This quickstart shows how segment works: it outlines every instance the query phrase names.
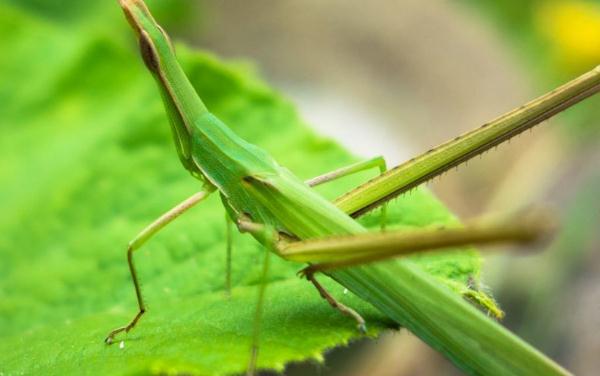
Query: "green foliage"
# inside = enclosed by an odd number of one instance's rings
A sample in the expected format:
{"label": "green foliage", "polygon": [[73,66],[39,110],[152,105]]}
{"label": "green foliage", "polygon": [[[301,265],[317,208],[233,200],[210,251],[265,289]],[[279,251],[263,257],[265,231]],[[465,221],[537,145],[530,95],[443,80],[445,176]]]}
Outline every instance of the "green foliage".
{"label": "green foliage", "polygon": [[[88,24],[95,21],[105,21],[111,17],[115,20],[122,15],[118,6],[118,0],[109,1],[103,0],[89,0],[85,1],[73,0],[3,0],[1,1],[20,8],[31,14],[56,21],[71,23]],[[153,11],[165,21],[177,20],[180,25],[182,19],[189,13],[189,3],[184,0],[170,0],[167,2],[159,0],[147,0],[148,4],[152,6]]]}
{"label": "green foliage", "polygon": [[[243,371],[247,365],[257,289],[264,252],[250,237],[235,234],[232,298],[224,295],[224,212],[216,195],[178,220],[150,241],[136,256],[149,311],[122,345],[105,346],[103,340],[109,330],[128,321],[137,309],[125,259],[125,244],[146,224],[199,188],[199,183],[187,175],[177,159],[160,99],[149,75],[144,70],[131,38],[115,38],[117,26],[109,25],[106,32],[61,27],[30,14],[32,1],[26,3],[28,11],[9,5],[0,5],[0,41],[5,52],[0,62],[0,161],[0,211],[0,374],[120,374],[174,372],[221,374]],[[208,54],[192,52],[179,45],[179,56],[209,108],[243,137],[262,146],[299,175],[307,178],[355,160],[347,151],[308,130],[290,103],[267,87],[242,65],[224,64]],[[354,323],[331,309],[306,281],[299,280],[294,273],[303,266],[272,258],[261,342],[259,367],[281,369],[287,362],[309,358],[321,359],[323,350],[345,343],[358,336]],[[394,201],[389,213],[394,224],[408,227],[453,222],[453,217],[424,189]],[[464,292],[467,280],[478,275],[479,259],[473,252],[414,258],[416,262],[456,290]],[[358,309],[366,318],[373,336],[392,324],[379,313],[323,276],[322,281],[344,302]],[[364,175],[320,188],[330,198],[363,179]],[[365,218],[366,224],[377,225],[378,213]]]}

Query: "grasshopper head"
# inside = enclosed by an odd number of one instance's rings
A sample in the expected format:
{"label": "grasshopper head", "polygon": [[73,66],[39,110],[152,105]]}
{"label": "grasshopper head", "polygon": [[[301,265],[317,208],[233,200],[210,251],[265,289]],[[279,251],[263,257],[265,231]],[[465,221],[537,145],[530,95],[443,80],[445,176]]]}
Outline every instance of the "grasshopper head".
{"label": "grasshopper head", "polygon": [[161,61],[161,56],[170,55],[174,55],[174,50],[170,38],[158,23],[154,19],[144,2],[140,0],[118,0],[121,6],[129,23],[136,32],[139,38],[140,50],[145,64],[150,71],[155,75],[159,74],[163,61]]}
{"label": "grasshopper head", "polygon": [[192,125],[199,118],[208,112],[205,106],[179,65],[170,39],[166,33],[153,17],[145,4],[142,0],[118,0],[129,23],[135,31],[139,40],[140,49],[145,65],[157,81],[169,117],[176,146],[179,157],[185,168],[195,176],[201,176],[200,171],[192,159],[191,153]]}

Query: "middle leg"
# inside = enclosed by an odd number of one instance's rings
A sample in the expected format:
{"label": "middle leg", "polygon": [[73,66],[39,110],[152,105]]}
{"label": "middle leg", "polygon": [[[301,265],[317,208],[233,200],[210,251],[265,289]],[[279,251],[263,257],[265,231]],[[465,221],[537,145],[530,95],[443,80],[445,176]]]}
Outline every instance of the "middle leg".
{"label": "middle leg", "polygon": [[532,215],[522,220],[512,220],[494,224],[478,223],[468,224],[460,228],[420,229],[409,231],[392,231],[384,233],[367,233],[331,237],[301,241],[280,246],[278,252],[284,258],[295,261],[308,262],[313,264],[300,271],[300,275],[305,277],[315,285],[322,297],[342,313],[354,318],[359,327],[364,327],[364,321],[359,314],[340,303],[319,285],[314,276],[317,272],[326,272],[330,270],[374,262],[419,252],[442,250],[448,248],[469,245],[486,245],[510,242],[515,243],[530,243],[538,240],[553,230],[554,226],[544,216]]}
{"label": "middle leg", "polygon": [[304,182],[308,185],[312,187],[322,184],[359,172],[367,170],[371,168],[378,168],[380,173],[384,173],[387,169],[385,159],[381,156],[379,156],[368,160],[355,163],[329,172],[310,179]]}
{"label": "middle leg", "polygon": [[[387,165],[385,159],[381,156],[379,156],[368,160],[355,163],[318,176],[304,182],[312,187],[327,183],[346,176],[373,168],[378,168],[381,175],[387,171]],[[385,232],[387,217],[387,203],[381,204],[381,230]]]}
{"label": "middle leg", "polygon": [[366,324],[364,319],[359,313],[335,299],[317,280],[315,277],[316,272],[310,270],[306,269],[301,270],[300,274],[313,284],[313,285],[318,291],[321,297],[327,301],[331,306],[333,308],[337,310],[343,314],[350,317],[356,321],[358,330],[362,333],[366,333]]}

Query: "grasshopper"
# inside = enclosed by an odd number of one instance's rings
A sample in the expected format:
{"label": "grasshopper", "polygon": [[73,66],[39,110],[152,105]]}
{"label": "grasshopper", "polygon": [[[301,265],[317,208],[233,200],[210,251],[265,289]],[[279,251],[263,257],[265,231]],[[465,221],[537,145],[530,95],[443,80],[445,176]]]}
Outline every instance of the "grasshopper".
{"label": "grasshopper", "polygon": [[[243,140],[207,109],[178,63],[169,37],[154,19],[142,0],[119,0],[127,19],[137,35],[143,61],[157,83],[168,115],[178,156],[185,169],[201,183],[201,190],[167,212],[139,233],[127,246],[127,259],[138,303],[138,312],[128,324],[111,331],[104,341],[110,345],[118,334],[132,330],[146,311],[133,258],[133,253],[162,228],[213,193],[219,193],[226,212],[239,231],[249,233],[268,250],[285,259],[309,263],[299,274],[313,284],[331,306],[355,320],[359,329],[365,331],[365,322],[359,313],[337,301],[316,279],[316,273],[326,274],[369,303],[403,327],[407,328],[468,373],[495,375],[518,374],[569,374],[563,368],[509,332],[456,294],[441,286],[410,262],[397,257],[415,252],[436,250],[463,245],[482,245],[507,241],[528,243],[549,231],[548,223],[538,218],[506,221],[494,224],[475,223],[455,228],[368,232],[355,218],[386,203],[395,197],[486,151],[588,97],[600,90],[600,66],[536,100],[387,171],[384,159],[379,157],[336,170],[305,182],[277,162],[264,150]],[[380,175],[331,202],[311,187],[369,168],[379,168]],[[248,370],[253,371],[257,355],[257,333]],[[264,282],[259,297],[257,313],[264,302]]]}

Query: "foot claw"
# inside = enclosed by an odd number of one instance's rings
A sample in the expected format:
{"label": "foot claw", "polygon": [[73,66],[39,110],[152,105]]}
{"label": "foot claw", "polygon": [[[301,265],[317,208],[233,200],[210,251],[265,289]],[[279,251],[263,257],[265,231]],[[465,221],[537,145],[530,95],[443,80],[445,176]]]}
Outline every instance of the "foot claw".
{"label": "foot claw", "polygon": [[129,331],[130,327],[121,327],[110,332],[104,341],[106,345],[110,345],[114,343],[115,336],[120,333],[123,332],[127,333]]}
{"label": "foot claw", "polygon": [[308,266],[298,271],[297,274],[298,277],[301,278],[309,279],[309,276],[313,274],[314,274],[314,269],[312,266]]}
{"label": "foot claw", "polygon": [[114,338],[110,335],[106,337],[104,341],[106,345],[110,345],[114,343],[113,342]]}
{"label": "foot claw", "polygon": [[118,334],[122,332],[128,333],[131,329],[133,329],[141,317],[145,312],[145,308],[142,308],[129,324],[126,326],[115,329],[110,332],[104,341],[107,345],[114,343],[114,337]]}
{"label": "foot claw", "polygon": [[118,330],[111,332],[105,339],[104,341],[106,345],[111,345],[115,342],[114,341],[116,335],[125,330]]}

